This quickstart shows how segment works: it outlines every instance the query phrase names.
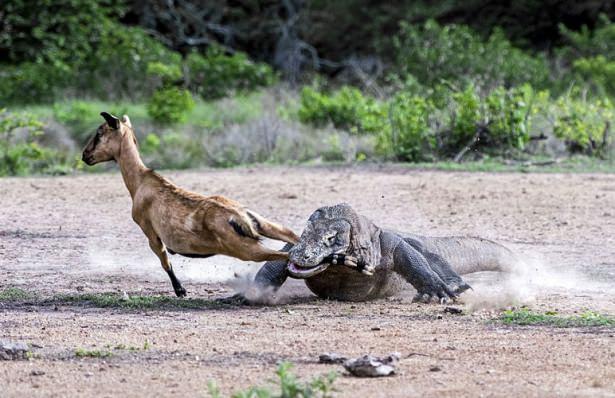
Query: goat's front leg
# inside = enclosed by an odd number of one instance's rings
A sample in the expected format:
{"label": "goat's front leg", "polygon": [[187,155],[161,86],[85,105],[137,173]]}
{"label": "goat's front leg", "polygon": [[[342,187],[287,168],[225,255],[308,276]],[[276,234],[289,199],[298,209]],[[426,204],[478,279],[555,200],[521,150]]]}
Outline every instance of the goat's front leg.
{"label": "goat's front leg", "polygon": [[158,257],[164,270],[166,271],[170,279],[176,295],[179,297],[185,297],[187,293],[175,275],[171,264],[168,258],[167,252],[161,240],[157,236],[150,238],[148,236],[150,248]]}

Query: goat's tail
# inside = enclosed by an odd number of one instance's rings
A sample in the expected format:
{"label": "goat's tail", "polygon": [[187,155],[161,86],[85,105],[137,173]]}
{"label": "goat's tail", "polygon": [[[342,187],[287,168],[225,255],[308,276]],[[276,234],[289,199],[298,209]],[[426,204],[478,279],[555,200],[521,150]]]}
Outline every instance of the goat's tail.
{"label": "goat's tail", "polygon": [[233,228],[237,234],[241,236],[246,237],[257,240],[261,239],[261,236],[258,232],[255,225],[256,220],[246,211],[242,210],[237,210],[233,209],[233,214],[229,217],[228,222]]}

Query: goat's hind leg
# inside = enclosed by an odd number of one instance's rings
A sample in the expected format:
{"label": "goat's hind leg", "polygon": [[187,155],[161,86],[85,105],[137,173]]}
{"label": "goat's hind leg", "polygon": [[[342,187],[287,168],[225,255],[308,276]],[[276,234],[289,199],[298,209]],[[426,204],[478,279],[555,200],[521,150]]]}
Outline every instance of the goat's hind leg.
{"label": "goat's hind leg", "polygon": [[281,260],[288,261],[288,252],[273,250],[261,245],[258,241],[247,238],[243,238],[242,244],[234,247],[226,254],[240,259],[244,261],[250,261],[259,262]]}
{"label": "goat's hind leg", "polygon": [[287,228],[276,223],[270,221],[266,219],[260,215],[252,211],[248,211],[248,216],[252,219],[255,226],[258,232],[264,236],[273,239],[283,241],[287,243],[295,244],[298,242],[299,238],[293,231]]}
{"label": "goat's hind leg", "polygon": [[157,236],[151,237],[148,236],[149,242],[150,247],[155,254],[159,257],[161,264],[163,268],[167,273],[171,281],[173,288],[177,297],[184,297],[188,294],[185,289],[175,275],[172,266],[170,262],[165,248],[163,243]]}

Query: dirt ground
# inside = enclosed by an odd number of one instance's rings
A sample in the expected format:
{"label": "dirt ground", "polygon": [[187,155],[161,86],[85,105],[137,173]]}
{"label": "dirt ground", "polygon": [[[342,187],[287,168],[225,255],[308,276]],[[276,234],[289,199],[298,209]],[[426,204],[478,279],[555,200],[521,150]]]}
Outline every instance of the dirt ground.
{"label": "dirt ground", "polygon": [[[611,328],[558,328],[543,326],[507,326],[495,320],[503,307],[523,303],[538,311],[578,314],[590,310],[615,316],[615,175],[421,172],[392,166],[334,168],[255,168],[162,173],[180,185],[200,193],[228,195],[267,217],[300,231],[310,213],[319,206],[346,201],[382,226],[430,235],[469,234],[495,239],[516,250],[541,270],[522,283],[509,283],[500,275],[479,274],[466,278],[475,287],[458,306],[466,311],[461,316],[443,312],[444,306],[411,304],[412,290],[398,298],[365,303],[334,302],[316,299],[299,280],[283,287],[279,304],[266,306],[131,310],[66,304],[53,306],[0,304],[0,339],[33,343],[35,357],[28,361],[0,361],[0,397],[77,396],[207,396],[207,381],[215,380],[225,395],[247,386],[266,383],[273,375],[279,361],[294,362],[294,372],[303,379],[333,371],[341,372],[335,384],[340,397],[480,396],[615,396],[615,330]],[[15,286],[43,296],[109,292],[146,295],[172,295],[171,285],[130,214],[130,198],[118,173],[69,177],[0,179],[0,290]],[[232,295],[234,275],[251,275],[260,265],[219,257],[202,260],[172,257],[177,274],[192,297],[215,298]],[[365,380],[345,375],[341,366],[318,364],[318,356],[326,351],[349,355],[402,353],[398,376]],[[102,350],[107,346],[148,347],[136,350],[116,350],[109,358],[76,358],[75,349]]]}

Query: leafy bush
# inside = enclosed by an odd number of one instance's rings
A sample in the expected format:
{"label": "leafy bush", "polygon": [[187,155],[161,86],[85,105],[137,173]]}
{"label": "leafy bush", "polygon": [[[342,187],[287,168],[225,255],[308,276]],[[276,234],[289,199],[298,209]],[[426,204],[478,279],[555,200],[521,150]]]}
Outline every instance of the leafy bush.
{"label": "leafy bush", "polygon": [[25,175],[36,172],[45,172],[57,170],[56,166],[67,161],[64,156],[48,148],[42,147],[36,142],[36,138],[42,134],[42,123],[31,116],[27,114],[16,114],[10,113],[4,110],[0,110],[0,176],[13,175]]}
{"label": "leafy bush", "polygon": [[151,37],[141,28],[133,27],[126,27],[118,24],[111,27],[104,32],[93,53],[89,55],[87,62],[76,77],[79,78],[79,90],[84,93],[94,94],[105,99],[135,98],[139,99],[145,97],[151,93],[153,88],[151,82],[146,79],[149,65],[166,65],[170,70],[174,69],[179,70],[181,63],[181,55],[168,49],[161,43]]}
{"label": "leafy bush", "polygon": [[480,95],[477,89],[471,83],[462,92],[441,86],[432,92],[432,96],[424,97],[401,90],[387,102],[382,103],[365,96],[358,89],[346,87],[331,94],[322,93],[308,87],[303,88],[298,116],[301,121],[319,126],[330,123],[337,128],[352,132],[378,135],[378,149],[381,155],[404,161],[426,161],[440,155],[454,156],[467,146],[479,147],[490,152],[524,148],[530,138],[531,118],[537,112],[536,102],[544,103],[548,97],[547,92],[536,93],[530,84],[511,89],[498,87],[485,97]]}
{"label": "leafy bush", "polygon": [[187,114],[191,112],[195,105],[191,93],[187,90],[176,87],[167,87],[158,90],[149,98],[147,105],[148,115],[157,122],[164,124],[169,124],[182,122],[186,120]]}
{"label": "leafy bush", "polygon": [[473,85],[469,85],[464,91],[454,92],[451,97],[454,104],[450,134],[445,139],[446,145],[456,151],[469,144],[471,139],[475,136],[482,118],[481,109],[481,101]]}
{"label": "leafy bush", "polygon": [[378,141],[378,150],[385,155],[393,155],[395,159],[405,161],[422,161],[431,157],[436,146],[435,135],[429,124],[429,116],[434,107],[431,102],[423,98],[399,92],[390,102],[388,119],[380,122],[389,124],[382,126]]}
{"label": "leafy bush", "polygon": [[7,2],[0,25],[0,54],[7,54],[9,63],[0,65],[0,99],[15,103],[37,103],[51,101],[64,93],[94,95],[101,98],[142,97],[150,91],[145,76],[147,65],[155,61],[180,65],[181,55],[166,48],[163,44],[152,38],[141,28],[124,26],[115,20],[123,11],[123,1],[117,0],[90,1],[86,0],[64,0],[54,1],[16,0]]}
{"label": "leafy bush", "polygon": [[502,32],[496,30],[486,41],[467,26],[453,24],[442,26],[430,19],[422,27],[404,23],[400,24],[400,32],[393,41],[397,52],[397,65],[402,76],[412,75],[425,84],[433,85],[443,80],[459,82],[463,85],[474,82],[481,87],[509,86],[529,82],[535,86],[543,86],[549,79],[549,68],[544,56],[533,56],[515,47],[507,40]]}
{"label": "leafy bush", "polygon": [[561,23],[559,27],[562,35],[567,45],[559,49],[560,55],[571,62],[575,59],[583,57],[593,57],[601,55],[609,59],[615,59],[615,24],[610,21],[605,15],[602,15],[598,24],[594,30],[590,30],[587,26],[583,26],[579,31],[574,31],[567,28]]}
{"label": "leafy bush", "polygon": [[485,99],[485,123],[489,132],[490,146],[506,149],[523,149],[530,139],[530,135],[532,118],[548,100],[548,91],[537,92],[528,84],[514,88],[507,90],[503,87],[499,87],[492,91]]}
{"label": "leafy bush", "polygon": [[559,98],[556,102],[555,109],[556,117],[553,128],[555,136],[564,140],[571,152],[580,152],[597,156],[604,156],[609,144],[609,131],[615,118],[615,109],[611,100],[605,99],[592,101],[587,99],[577,98],[573,94]]}
{"label": "leafy bush", "polygon": [[573,66],[574,71],[584,80],[590,84],[597,94],[602,96],[607,95],[615,97],[615,61],[609,60],[604,55],[599,55],[595,57],[581,58],[574,61]]}
{"label": "leafy bush", "polygon": [[12,0],[3,3],[3,18],[0,33],[0,50],[7,53],[10,60],[16,63],[41,61],[54,63],[61,62],[72,64],[80,64],[95,50],[96,44],[100,42],[101,37],[114,23],[112,18],[122,13],[121,0],[104,0],[100,1],[80,0],[61,0],[51,1],[29,0]]}
{"label": "leafy bush", "polygon": [[186,62],[190,90],[196,93],[205,99],[214,99],[224,97],[235,92],[253,90],[259,87],[265,87],[271,85],[276,79],[274,72],[267,64],[253,62],[243,53],[237,52],[232,55],[227,55],[219,47],[211,46],[204,55],[194,52],[188,55]]}
{"label": "leafy bush", "polygon": [[441,150],[447,155],[459,154],[466,147],[475,149],[480,148],[489,152],[499,152],[511,150],[523,150],[530,139],[530,134],[533,117],[546,105],[548,98],[548,92],[536,92],[529,83],[509,90],[501,86],[494,89],[486,96],[481,96],[471,84],[465,90],[451,93],[448,109],[444,112],[450,112],[449,116],[439,116],[446,123],[448,119],[449,126],[440,131],[439,140],[442,144]]}
{"label": "leafy bush", "polygon": [[36,102],[47,102],[53,100],[56,96],[60,88],[65,87],[67,83],[67,74],[72,73],[72,69],[64,64],[57,65],[34,62],[25,62],[15,66],[0,64],[0,103],[21,104]]}
{"label": "leafy bush", "polygon": [[160,138],[156,134],[150,133],[145,138],[142,142],[140,146],[140,152],[145,156],[152,154],[154,154],[160,150],[161,142]]}
{"label": "leafy bush", "polygon": [[160,62],[152,62],[147,65],[147,74],[160,80],[160,84],[168,85],[173,83],[175,81],[182,79],[182,72],[179,64],[168,64]]}
{"label": "leafy bush", "polygon": [[364,96],[358,89],[346,86],[331,95],[319,92],[311,87],[304,87],[301,92],[301,99],[298,114],[300,121],[318,126],[324,126],[331,122],[335,128],[345,129],[352,133],[360,134],[367,133],[377,133],[382,128],[382,124],[386,122],[386,107],[372,98]]}

